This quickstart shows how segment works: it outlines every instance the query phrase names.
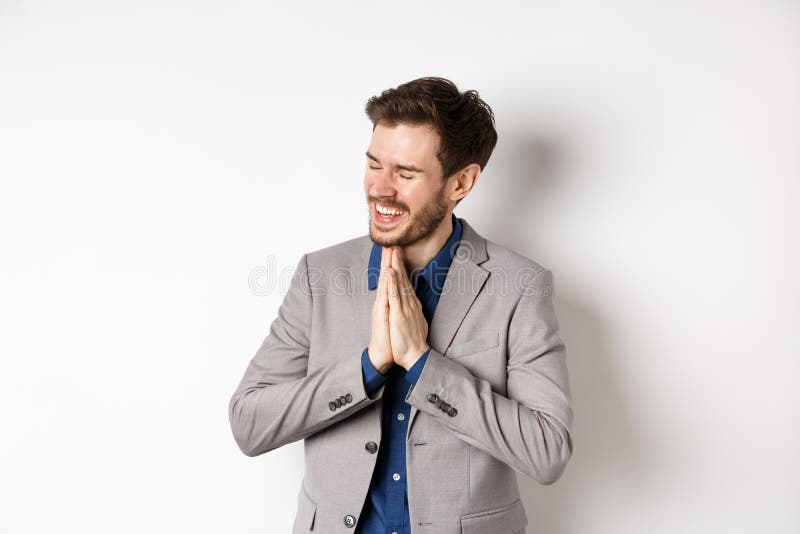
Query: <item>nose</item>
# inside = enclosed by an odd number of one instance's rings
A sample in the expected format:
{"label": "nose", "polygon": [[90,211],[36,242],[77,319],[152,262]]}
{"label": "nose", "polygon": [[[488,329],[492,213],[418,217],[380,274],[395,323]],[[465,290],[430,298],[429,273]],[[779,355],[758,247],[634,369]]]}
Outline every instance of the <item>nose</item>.
{"label": "nose", "polygon": [[374,197],[384,198],[387,197],[394,197],[396,193],[396,189],[394,186],[391,173],[388,169],[384,169],[380,173],[373,175],[372,184],[371,183],[370,194]]}

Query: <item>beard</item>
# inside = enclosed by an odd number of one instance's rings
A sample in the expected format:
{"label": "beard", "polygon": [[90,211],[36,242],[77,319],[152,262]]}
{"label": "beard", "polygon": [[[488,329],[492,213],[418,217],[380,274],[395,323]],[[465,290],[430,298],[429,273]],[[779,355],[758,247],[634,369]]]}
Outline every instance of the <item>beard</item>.
{"label": "beard", "polygon": [[[409,216],[401,233],[394,235],[389,235],[400,230],[401,226],[388,232],[382,232],[374,228],[371,210],[369,217],[369,231],[371,240],[378,245],[385,247],[399,246],[403,247],[411,245],[423,239],[432,233],[442,222],[448,213],[449,206],[445,198],[445,183],[432,200],[415,214],[411,214],[407,209]],[[370,199],[368,195],[368,210]]]}

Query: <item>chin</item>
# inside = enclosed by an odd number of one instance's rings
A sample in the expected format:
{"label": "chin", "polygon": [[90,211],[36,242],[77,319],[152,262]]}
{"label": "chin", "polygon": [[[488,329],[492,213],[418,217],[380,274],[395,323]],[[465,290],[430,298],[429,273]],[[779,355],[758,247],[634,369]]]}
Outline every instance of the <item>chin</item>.
{"label": "chin", "polygon": [[385,247],[400,246],[404,246],[404,238],[406,233],[403,229],[398,227],[388,231],[382,231],[373,224],[370,224],[370,238],[375,243]]}
{"label": "chin", "polygon": [[397,236],[394,236],[388,233],[372,230],[370,232],[370,237],[373,242],[381,246],[386,247],[390,247],[398,245],[399,240]]}

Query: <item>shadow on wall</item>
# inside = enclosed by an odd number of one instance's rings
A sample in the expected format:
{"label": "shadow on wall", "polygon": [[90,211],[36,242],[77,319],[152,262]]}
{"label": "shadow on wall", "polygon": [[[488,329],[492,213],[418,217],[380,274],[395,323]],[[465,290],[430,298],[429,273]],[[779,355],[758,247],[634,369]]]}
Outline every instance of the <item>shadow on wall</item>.
{"label": "shadow on wall", "polygon": [[[641,453],[627,415],[628,400],[622,398],[617,386],[613,341],[608,339],[604,329],[603,310],[589,309],[563,276],[554,269],[555,303],[562,338],[566,345],[574,414],[573,429],[574,453],[562,477],[553,485],[545,486],[522,474],[518,474],[521,495],[526,507],[529,521],[528,532],[532,534],[573,534],[571,517],[581,513],[590,498],[604,491],[624,495],[630,491],[630,499],[618,506],[629,506],[643,487],[645,476]],[[514,147],[505,167],[494,175],[499,182],[492,185],[492,195],[502,208],[503,217],[493,218],[484,235],[498,236],[504,245],[549,267],[548,262],[537,253],[538,247],[528,230],[548,223],[558,224],[559,203],[570,201],[557,193],[571,176],[569,169],[575,165],[565,140],[536,135],[516,134],[504,141]]]}

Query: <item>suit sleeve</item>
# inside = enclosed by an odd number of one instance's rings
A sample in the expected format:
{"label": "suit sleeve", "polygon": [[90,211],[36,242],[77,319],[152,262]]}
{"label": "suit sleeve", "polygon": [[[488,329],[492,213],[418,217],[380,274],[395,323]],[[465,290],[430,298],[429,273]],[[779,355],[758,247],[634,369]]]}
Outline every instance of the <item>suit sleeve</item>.
{"label": "suit sleeve", "polygon": [[234,438],[241,451],[248,456],[257,456],[286,444],[305,438],[355,413],[376,401],[383,393],[384,386],[380,385],[371,397],[367,394],[362,372],[362,361],[358,353],[329,359],[332,363],[308,370],[313,298],[308,275],[307,253],[300,260],[291,280],[289,288],[270,327],[268,334],[251,360],[237,388],[229,401],[229,418]]}
{"label": "suit sleeve", "polygon": [[489,382],[474,375],[458,362],[431,349],[418,380],[408,393],[405,401],[436,419],[462,440],[482,450],[543,484],[552,484],[560,477],[572,453],[572,440],[571,436],[572,414],[565,346],[558,334],[558,324],[553,305],[553,276],[551,270],[543,269],[538,272],[522,293],[509,324],[508,336],[507,397],[494,392]]}

